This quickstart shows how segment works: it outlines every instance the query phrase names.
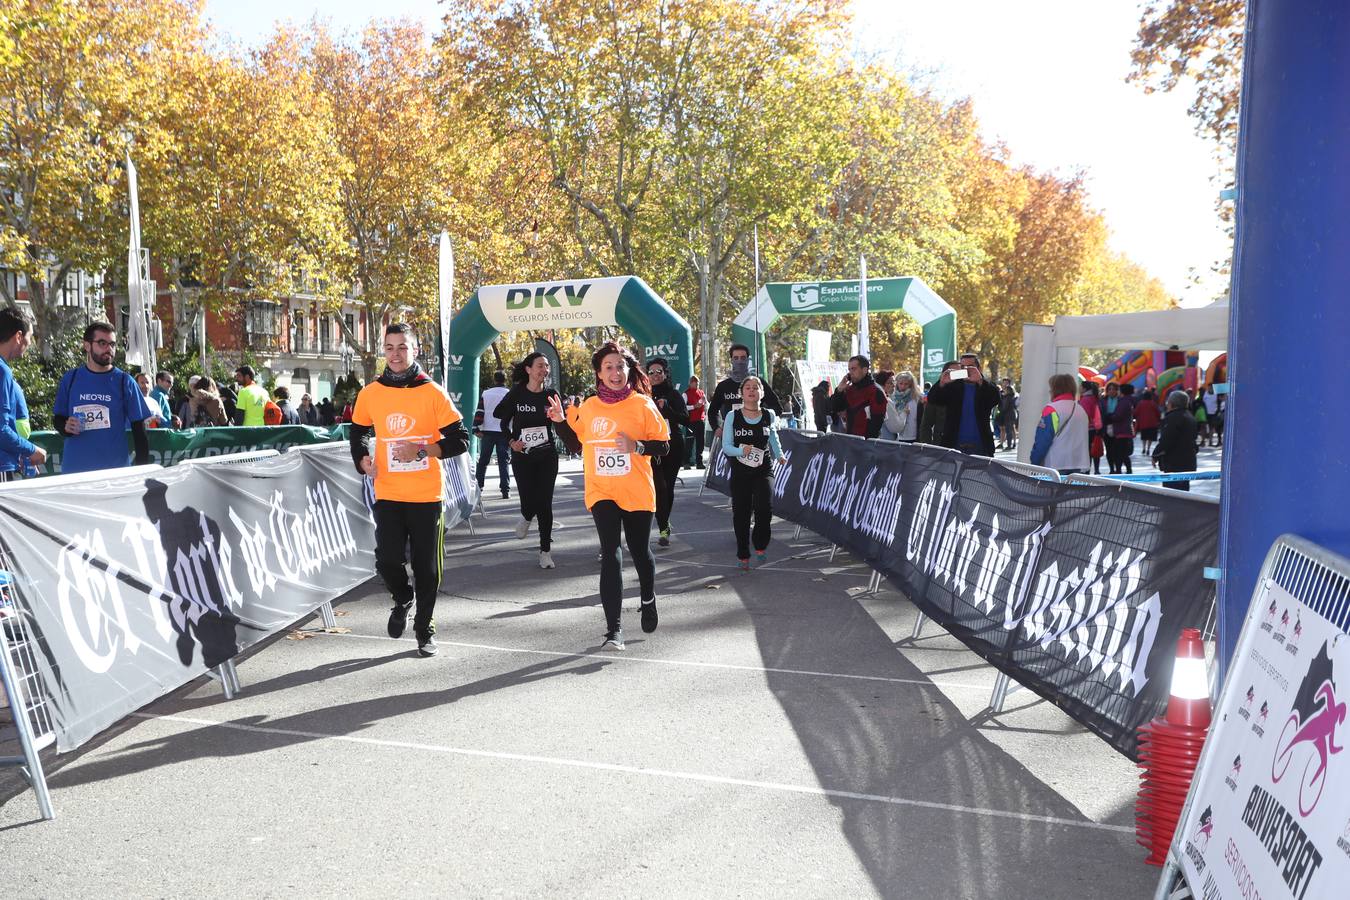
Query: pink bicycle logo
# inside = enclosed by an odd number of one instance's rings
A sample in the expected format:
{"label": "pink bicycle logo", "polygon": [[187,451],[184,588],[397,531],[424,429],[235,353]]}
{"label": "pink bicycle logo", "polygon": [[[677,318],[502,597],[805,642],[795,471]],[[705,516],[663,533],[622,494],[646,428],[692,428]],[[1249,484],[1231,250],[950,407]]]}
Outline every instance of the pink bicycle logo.
{"label": "pink bicycle logo", "polygon": [[[1299,812],[1305,817],[1311,814],[1320,799],[1325,784],[1329,758],[1343,749],[1336,741],[1336,729],[1347,720],[1347,703],[1337,701],[1331,663],[1325,643],[1318,655],[1313,661],[1295,699],[1294,707],[1276,743],[1272,769],[1272,780],[1277,784],[1285,777],[1297,754],[1305,758],[1299,782]],[[1310,752],[1304,754],[1298,750],[1305,744]]]}
{"label": "pink bicycle logo", "polygon": [[1197,845],[1201,851],[1206,849],[1212,836],[1214,825],[1212,807],[1206,807],[1200,818],[1198,826],[1192,841]]}

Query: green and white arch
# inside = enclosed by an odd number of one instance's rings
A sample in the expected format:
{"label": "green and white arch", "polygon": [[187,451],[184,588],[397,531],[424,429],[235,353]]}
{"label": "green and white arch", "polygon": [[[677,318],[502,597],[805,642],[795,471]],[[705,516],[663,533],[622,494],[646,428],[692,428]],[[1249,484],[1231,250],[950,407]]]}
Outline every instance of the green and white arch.
{"label": "green and white arch", "polygon": [[466,418],[472,418],[479,396],[479,358],[498,335],[512,331],[619,326],[638,342],[644,360],[658,356],[669,360],[673,383],[687,386],[693,364],[692,330],[689,325],[642,280],[634,275],[603,278],[482,286],[452,318],[446,361],[446,386],[453,402]]}
{"label": "green and white arch", "polygon": [[[732,341],[751,347],[757,371],[765,372],[765,332],[783,316],[859,314],[859,280],[764,284],[753,301],[737,315],[732,328]],[[922,380],[936,382],[944,361],[956,357],[956,318],[954,309],[918,277],[868,278],[867,283],[868,313],[905,312],[919,323],[923,331]]]}

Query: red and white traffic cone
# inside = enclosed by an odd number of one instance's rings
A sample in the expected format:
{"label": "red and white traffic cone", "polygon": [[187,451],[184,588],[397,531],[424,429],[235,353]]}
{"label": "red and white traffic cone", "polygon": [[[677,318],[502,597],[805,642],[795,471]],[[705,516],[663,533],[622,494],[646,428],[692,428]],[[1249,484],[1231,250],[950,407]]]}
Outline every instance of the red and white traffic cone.
{"label": "red and white traffic cone", "polygon": [[1139,767],[1143,769],[1136,807],[1136,831],[1138,843],[1150,851],[1147,863],[1160,866],[1164,864],[1198,762],[1212,714],[1209,697],[1203,642],[1198,628],[1184,628],[1178,642],[1169,701],[1165,716],[1156,718],[1139,729]]}

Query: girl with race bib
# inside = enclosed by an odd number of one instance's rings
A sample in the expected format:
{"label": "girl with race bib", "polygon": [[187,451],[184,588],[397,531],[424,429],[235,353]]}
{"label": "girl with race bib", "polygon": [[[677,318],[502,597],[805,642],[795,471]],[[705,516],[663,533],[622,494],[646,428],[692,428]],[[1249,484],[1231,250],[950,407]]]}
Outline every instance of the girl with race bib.
{"label": "girl with race bib", "polygon": [[549,400],[549,416],[569,446],[583,451],[585,502],[594,519],[601,546],[600,594],[606,620],[606,633],[602,649],[624,650],[621,622],[622,600],[622,575],[619,551],[621,533],[625,539],[640,581],[642,631],[649,633],[658,627],[654,585],[655,567],[648,545],[656,500],[651,460],[668,454],[670,436],[666,421],[650,397],[650,383],[633,356],[613,342],[606,342],[591,358],[597,378],[596,395],[564,412],[557,396]]}
{"label": "girl with race bib", "polygon": [[539,566],[543,569],[554,569],[551,553],[551,536],[553,525],[552,503],[559,465],[553,425],[548,416],[549,403],[559,398],[557,391],[544,386],[550,375],[550,363],[543,354],[534,351],[513,368],[513,386],[490,414],[501,422],[501,429],[511,449],[511,467],[515,478],[522,517],[515,530],[518,539],[525,539],[533,520],[538,519],[539,535]]}
{"label": "girl with race bib", "polygon": [[774,461],[784,462],[775,427],[774,411],[761,409],[762,384],[756,376],[748,376],[742,384],[742,405],[728,416],[722,434],[722,448],[725,455],[732,459],[730,486],[739,567],[743,572],[751,569],[750,545],[753,538],[756,565],[762,565],[767,559],[766,551],[771,538],[771,490]]}

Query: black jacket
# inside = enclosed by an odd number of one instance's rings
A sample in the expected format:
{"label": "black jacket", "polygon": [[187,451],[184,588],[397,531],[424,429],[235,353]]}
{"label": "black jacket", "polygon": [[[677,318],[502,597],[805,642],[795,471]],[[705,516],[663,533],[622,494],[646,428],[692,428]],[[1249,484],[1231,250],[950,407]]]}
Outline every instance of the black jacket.
{"label": "black jacket", "polygon": [[1193,415],[1185,408],[1167,411],[1162,420],[1159,438],[1152,452],[1152,457],[1158,461],[1160,469],[1164,472],[1188,472],[1197,470],[1197,448],[1196,444],[1198,425]]}
{"label": "black jacket", "polygon": [[[961,419],[962,407],[965,397],[966,380],[949,381],[946,385],[936,385],[929,391],[928,402],[943,407],[945,411],[942,433],[939,440],[939,445],[953,449],[957,447]],[[986,379],[974,386],[975,421],[982,445],[989,456],[993,456],[995,447],[991,424],[991,412],[999,404],[1000,390]]]}
{"label": "black jacket", "polygon": [[670,450],[665,456],[652,459],[654,465],[672,466],[678,468],[683,464],[685,443],[681,427],[689,426],[689,412],[682,393],[666,381],[661,384],[652,386],[652,399],[666,420],[670,437]]}
{"label": "black jacket", "polygon": [[281,424],[286,425],[302,425],[299,414],[290,404],[289,400],[282,400],[276,402],[282,414],[282,419]]}
{"label": "black jacket", "polygon": [[829,424],[832,416],[831,407],[831,390],[829,385],[826,383],[817,385],[811,389],[812,408],[815,430],[825,432],[829,430]]}
{"label": "black jacket", "polygon": [[[740,403],[741,393],[741,384],[728,377],[717,384],[708,400],[708,419],[711,427],[715,430],[721,426],[724,418]],[[763,394],[760,407],[772,410],[781,417],[783,409],[779,398],[765,380],[761,379]]]}

